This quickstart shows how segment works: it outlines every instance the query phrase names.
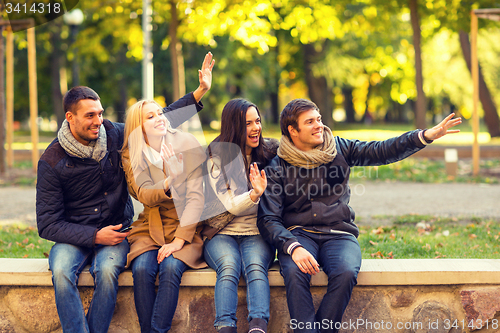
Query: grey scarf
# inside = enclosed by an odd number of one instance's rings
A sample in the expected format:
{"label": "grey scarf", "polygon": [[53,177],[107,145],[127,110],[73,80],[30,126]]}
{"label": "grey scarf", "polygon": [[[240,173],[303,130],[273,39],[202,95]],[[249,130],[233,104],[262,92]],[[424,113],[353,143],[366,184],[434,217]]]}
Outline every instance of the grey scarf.
{"label": "grey scarf", "polygon": [[58,133],[58,139],[61,145],[65,151],[69,154],[82,158],[91,158],[99,162],[103,159],[107,152],[107,137],[106,132],[103,125],[100,126],[98,139],[90,142],[88,146],[82,144],[76,140],[71,132],[68,121],[65,119]]}
{"label": "grey scarf", "polygon": [[301,167],[308,169],[312,169],[333,161],[337,154],[335,139],[331,131],[328,127],[324,126],[323,131],[323,135],[324,139],[323,144],[321,144],[315,148],[309,151],[303,151],[299,149],[284,135],[282,136],[279,147],[277,152],[278,156],[294,166]]}

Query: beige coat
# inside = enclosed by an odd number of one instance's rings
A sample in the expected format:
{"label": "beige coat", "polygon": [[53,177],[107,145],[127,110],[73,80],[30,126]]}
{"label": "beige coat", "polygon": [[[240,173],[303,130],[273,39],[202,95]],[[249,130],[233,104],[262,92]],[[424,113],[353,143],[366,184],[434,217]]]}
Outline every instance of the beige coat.
{"label": "beige coat", "polygon": [[132,230],[128,238],[130,245],[130,252],[127,258],[127,268],[133,259],[148,251],[159,249],[162,245],[171,243],[175,237],[184,239],[185,243],[182,249],[173,253],[174,257],[182,261],[191,268],[203,268],[207,266],[203,259],[203,244],[200,234],[202,227],[199,223],[199,219],[203,210],[204,200],[203,196],[202,165],[205,159],[205,153],[196,139],[193,135],[176,130],[169,129],[165,138],[166,143],[172,143],[176,154],[183,152],[184,173],[177,178],[169,191],[165,192],[164,181],[168,173],[151,164],[143,154],[144,160],[148,166],[134,177],[129,165],[129,156],[127,151],[123,153],[122,158],[130,195],[136,199],[144,205],[144,210],[132,225]]}

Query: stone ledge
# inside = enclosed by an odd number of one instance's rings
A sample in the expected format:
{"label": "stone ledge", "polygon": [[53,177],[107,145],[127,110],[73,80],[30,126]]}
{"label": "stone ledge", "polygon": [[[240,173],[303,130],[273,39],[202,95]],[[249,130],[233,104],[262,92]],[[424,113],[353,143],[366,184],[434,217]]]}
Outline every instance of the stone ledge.
{"label": "stone ledge", "polygon": [[[358,277],[358,286],[384,286],[407,285],[435,285],[500,284],[500,260],[494,259],[364,259]],[[48,259],[23,259],[1,258],[0,263],[0,286],[52,286],[51,273],[48,268]],[[184,273],[181,286],[215,286],[216,278],[215,272],[209,268],[198,270],[189,270]],[[270,286],[283,286],[283,280],[279,272],[279,267],[276,262],[269,272]],[[119,276],[119,286],[133,286],[132,272],[128,270]],[[80,274],[79,286],[93,286],[93,280],[87,268]],[[316,286],[327,286],[327,276],[321,272],[312,278],[311,285]]]}

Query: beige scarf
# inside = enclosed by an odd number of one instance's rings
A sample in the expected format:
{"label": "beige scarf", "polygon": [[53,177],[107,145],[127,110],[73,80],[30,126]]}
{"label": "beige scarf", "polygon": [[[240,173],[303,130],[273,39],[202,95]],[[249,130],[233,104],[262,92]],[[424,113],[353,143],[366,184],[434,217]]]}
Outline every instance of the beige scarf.
{"label": "beige scarf", "polygon": [[331,131],[328,127],[324,126],[323,129],[323,136],[324,140],[322,144],[309,151],[303,151],[299,149],[284,135],[282,136],[279,147],[277,152],[278,156],[294,166],[301,167],[308,169],[312,169],[333,161],[337,154],[335,139]]}

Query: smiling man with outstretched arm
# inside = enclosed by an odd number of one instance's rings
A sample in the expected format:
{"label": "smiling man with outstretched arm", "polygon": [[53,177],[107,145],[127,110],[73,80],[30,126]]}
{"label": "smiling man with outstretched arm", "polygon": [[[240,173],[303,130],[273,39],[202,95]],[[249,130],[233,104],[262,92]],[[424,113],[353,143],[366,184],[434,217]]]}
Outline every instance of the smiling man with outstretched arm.
{"label": "smiling man with outstretched arm", "polygon": [[[357,239],[359,232],[354,220],[355,214],[349,205],[350,193],[348,182],[351,167],[389,164],[403,159],[415,153],[442,136],[460,131],[449,129],[461,123],[461,119],[451,114],[439,124],[431,129],[410,131],[398,137],[382,141],[363,142],[358,140],[348,140],[334,136],[329,128],[323,125],[319,111],[315,104],[305,99],[297,99],[290,102],[282,111],[280,121],[282,136],[277,155],[265,169],[268,179],[266,190],[260,199],[257,224],[262,236],[278,249],[278,257],[286,289],[287,301],[291,319],[290,326],[295,332],[337,332],[342,322],[342,317],[350,299],[361,264],[361,252]],[[328,288],[316,313],[310,289],[310,277],[319,272],[321,266],[328,277]]]}

